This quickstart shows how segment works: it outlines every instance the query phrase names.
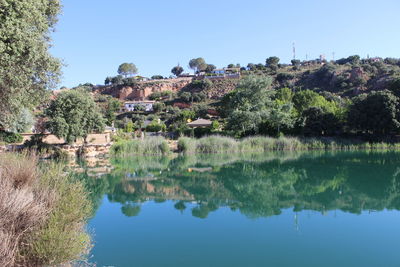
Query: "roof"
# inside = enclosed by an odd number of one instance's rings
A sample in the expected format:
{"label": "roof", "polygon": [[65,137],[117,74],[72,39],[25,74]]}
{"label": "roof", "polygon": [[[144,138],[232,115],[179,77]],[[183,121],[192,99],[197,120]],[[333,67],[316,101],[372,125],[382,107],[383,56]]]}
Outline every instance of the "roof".
{"label": "roof", "polygon": [[212,125],[212,121],[204,119],[198,119],[194,121],[187,124],[188,126],[197,127],[206,126],[210,126]]}
{"label": "roof", "polygon": [[143,100],[145,101],[127,101],[123,103],[125,104],[153,104],[157,101]]}

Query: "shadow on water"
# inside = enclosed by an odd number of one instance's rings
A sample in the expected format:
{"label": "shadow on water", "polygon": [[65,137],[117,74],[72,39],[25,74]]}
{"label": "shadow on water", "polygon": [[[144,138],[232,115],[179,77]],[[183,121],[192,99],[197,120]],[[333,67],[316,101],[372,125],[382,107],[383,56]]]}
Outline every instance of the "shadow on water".
{"label": "shadow on water", "polygon": [[110,159],[110,163],[104,163],[94,166],[102,171],[101,175],[91,172],[92,168],[84,165],[76,175],[83,180],[90,191],[95,211],[99,207],[105,194],[111,202],[122,203],[121,212],[130,217],[139,215],[142,203],[149,201],[162,202],[166,200],[172,200],[176,209],[183,212],[190,204],[192,215],[199,218],[206,218],[208,214],[222,207],[228,207],[233,210],[237,210],[250,218],[266,217],[280,214],[283,209],[291,208],[295,211],[310,210],[322,212],[339,209],[348,212],[358,214],[365,210],[400,209],[400,153],[381,151],[372,152],[288,152],[261,154],[198,155],[161,157],[135,157]]}

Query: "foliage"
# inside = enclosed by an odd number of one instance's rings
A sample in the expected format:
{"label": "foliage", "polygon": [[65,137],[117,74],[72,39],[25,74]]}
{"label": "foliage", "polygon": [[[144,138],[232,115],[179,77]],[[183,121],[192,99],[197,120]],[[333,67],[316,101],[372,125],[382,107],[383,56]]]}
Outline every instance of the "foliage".
{"label": "foliage", "polygon": [[207,67],[207,65],[204,59],[200,57],[199,58],[195,58],[190,60],[189,63],[189,67],[195,71],[195,72],[204,71]]}
{"label": "foliage", "polygon": [[334,113],[336,110],[336,106],[334,102],[331,102],[327,100],[322,96],[315,92],[310,90],[304,90],[298,92],[294,94],[293,98],[293,102],[296,109],[299,113],[301,113],[305,110],[311,107],[319,107],[323,109],[325,111]]}
{"label": "foliage", "polygon": [[11,127],[16,118],[20,115],[23,108],[31,109],[35,107],[46,99],[48,95],[47,89],[51,89],[55,87],[59,80],[60,72],[60,61],[50,55],[49,50],[51,43],[50,33],[54,28],[60,9],[60,1],[56,0],[44,0],[40,1],[28,0],[2,0],[0,6],[0,100],[0,127],[5,128]]}
{"label": "foliage", "polygon": [[332,136],[337,134],[337,132],[341,130],[341,122],[334,114],[329,112],[325,112],[322,108],[318,107],[311,107],[303,112],[302,116],[304,119],[303,134],[310,136]]}
{"label": "foliage", "polygon": [[274,56],[267,58],[266,61],[266,66],[271,67],[277,66],[280,60],[278,57]]}
{"label": "foliage", "polygon": [[216,66],[212,64],[207,64],[207,68],[206,66],[205,71],[208,73],[210,73],[216,69]]}
{"label": "foliage", "polygon": [[64,138],[67,143],[72,143],[78,138],[82,137],[85,139],[91,132],[95,131],[100,132],[104,130],[104,120],[91,96],[84,92],[74,90],[59,93],[56,100],[52,101],[46,112],[49,118],[48,125],[49,130],[59,138]]}
{"label": "foliage", "polygon": [[150,137],[142,140],[121,141],[113,144],[111,148],[111,154],[115,156],[132,155],[164,155],[169,153],[169,148],[168,144],[164,138],[160,137]]}
{"label": "foliage", "polygon": [[166,129],[166,127],[164,123],[160,123],[155,120],[154,119],[151,123],[146,126],[146,131],[149,132],[156,132],[165,131]]}
{"label": "foliage", "polygon": [[81,183],[75,180],[70,176],[65,174],[61,166],[54,164],[48,164],[38,167],[38,161],[36,157],[25,155],[8,154],[0,157],[0,187],[2,192],[0,196],[0,238],[0,266],[44,266],[57,265],[80,259],[89,252],[91,241],[90,237],[85,231],[85,224],[91,213],[91,204],[87,197],[87,193]]}
{"label": "foliage", "polygon": [[171,73],[172,73],[176,76],[178,77],[179,76],[183,73],[184,69],[180,66],[178,66],[180,65],[176,66],[171,69]]}
{"label": "foliage", "polygon": [[23,138],[20,134],[11,132],[1,131],[0,132],[0,140],[1,142],[10,143],[21,143],[23,139]]}
{"label": "foliage", "polygon": [[24,108],[20,111],[20,114],[15,119],[12,123],[12,125],[10,128],[11,131],[14,132],[22,133],[28,131],[33,126],[34,122],[35,122],[32,114],[28,109]]}
{"label": "foliage", "polygon": [[134,63],[122,63],[118,68],[118,74],[122,75],[126,77],[131,76],[138,73],[138,70]]}
{"label": "foliage", "polygon": [[364,94],[354,99],[354,104],[349,108],[348,118],[349,126],[356,130],[373,134],[382,135],[394,133],[398,133],[400,125],[399,116],[399,99],[389,91],[385,90],[380,92],[373,92],[367,95]]}
{"label": "foliage", "polygon": [[158,103],[154,103],[153,106],[153,111],[157,113],[163,111],[165,108],[166,107],[164,103],[156,102]]}
{"label": "foliage", "polygon": [[161,75],[153,75],[151,78],[152,80],[163,79],[165,78]]}

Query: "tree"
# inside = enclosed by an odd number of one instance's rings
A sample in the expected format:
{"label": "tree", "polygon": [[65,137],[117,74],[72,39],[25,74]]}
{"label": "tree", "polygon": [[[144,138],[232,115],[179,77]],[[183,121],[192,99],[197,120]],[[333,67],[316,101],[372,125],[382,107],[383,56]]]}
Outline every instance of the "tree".
{"label": "tree", "polygon": [[280,60],[278,57],[274,56],[267,58],[266,61],[266,66],[269,67],[276,67],[278,64]]}
{"label": "tree", "polygon": [[222,114],[228,117],[227,129],[233,131],[236,135],[241,136],[249,134],[257,134],[261,123],[268,117],[270,108],[273,106],[273,102],[272,98],[275,92],[271,89],[272,79],[268,77],[249,76],[242,79],[234,91],[224,96],[220,108],[223,112]]}
{"label": "tree", "polygon": [[9,128],[24,108],[32,109],[48,98],[48,89],[54,88],[59,81],[60,73],[60,61],[50,55],[49,50],[51,43],[50,33],[54,29],[60,9],[60,4],[59,0],[43,0],[39,1],[27,0],[2,0],[0,4],[0,121],[0,128]]}
{"label": "tree", "polygon": [[163,79],[165,78],[161,75],[154,75],[150,78],[154,80],[159,79]]}
{"label": "tree", "polygon": [[340,120],[334,114],[329,112],[325,112],[322,108],[318,107],[311,107],[303,112],[302,116],[304,119],[303,133],[306,135],[317,136],[331,136],[336,134],[340,130],[341,126]]}
{"label": "tree", "polygon": [[135,74],[137,74],[138,70],[134,63],[124,63],[120,65],[118,69],[118,74],[125,76],[125,77],[132,76]]}
{"label": "tree", "polygon": [[278,136],[281,134],[281,130],[284,129],[292,129],[296,121],[296,117],[293,108],[293,104],[291,103],[280,103],[280,101],[276,101],[270,111],[263,124],[267,126],[267,128],[272,128],[272,134],[274,134]]}
{"label": "tree", "polygon": [[85,139],[92,132],[100,132],[104,130],[104,119],[99,111],[97,106],[89,94],[86,93],[79,90],[72,90],[60,93],[54,101],[52,101],[46,112],[49,119],[48,124],[48,129],[59,138],[64,138],[68,144],[78,140],[76,139],[82,137]]}
{"label": "tree", "polygon": [[20,113],[13,122],[11,127],[10,130],[12,132],[16,133],[20,133],[28,131],[30,127],[32,127],[34,123],[34,119],[31,112],[27,109],[26,108],[22,109]]}
{"label": "tree", "polygon": [[183,73],[184,69],[180,66],[178,66],[180,65],[176,66],[171,69],[171,73],[173,74],[177,77],[178,77]]}
{"label": "tree", "polygon": [[180,95],[181,100],[184,102],[191,102],[192,100],[192,94],[189,92],[182,92]]}
{"label": "tree", "polygon": [[301,61],[297,59],[293,59],[292,61],[291,59],[291,64],[296,67],[300,66],[301,62]]}
{"label": "tree", "polygon": [[202,71],[206,69],[207,65],[204,59],[200,57],[199,58],[195,58],[190,60],[189,63],[189,67],[195,71],[196,73]]}
{"label": "tree", "polygon": [[305,110],[311,107],[318,107],[322,108],[325,112],[328,112],[335,113],[337,108],[335,102],[326,100],[324,97],[313,91],[309,90],[304,90],[296,93],[293,97],[293,102],[295,107],[300,114]]}
{"label": "tree", "polygon": [[376,92],[372,92],[368,95],[364,94],[357,97],[354,102],[350,107],[348,115],[348,121],[349,125],[352,129],[368,133],[383,135],[399,132],[400,125],[399,114],[399,98],[386,89],[385,91]]}
{"label": "tree", "polygon": [[207,73],[211,73],[212,71],[216,69],[216,66],[212,64],[207,64],[207,66],[205,70]]}
{"label": "tree", "polygon": [[157,113],[160,112],[165,109],[165,105],[164,103],[156,102],[158,103],[154,103],[153,106],[153,111]]}
{"label": "tree", "polygon": [[106,122],[106,124],[111,126],[115,120],[116,118],[116,117],[115,113],[119,111],[121,106],[121,102],[118,100],[112,97],[108,97],[110,98],[107,98],[107,103],[103,112]]}

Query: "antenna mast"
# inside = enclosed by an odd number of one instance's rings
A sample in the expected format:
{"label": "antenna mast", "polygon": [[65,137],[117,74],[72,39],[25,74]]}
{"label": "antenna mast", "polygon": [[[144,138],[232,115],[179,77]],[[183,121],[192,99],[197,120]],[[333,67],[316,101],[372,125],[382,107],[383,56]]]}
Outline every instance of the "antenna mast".
{"label": "antenna mast", "polygon": [[295,42],[293,42],[293,59],[296,59],[296,53]]}

